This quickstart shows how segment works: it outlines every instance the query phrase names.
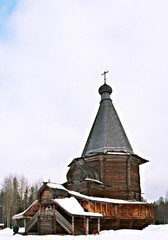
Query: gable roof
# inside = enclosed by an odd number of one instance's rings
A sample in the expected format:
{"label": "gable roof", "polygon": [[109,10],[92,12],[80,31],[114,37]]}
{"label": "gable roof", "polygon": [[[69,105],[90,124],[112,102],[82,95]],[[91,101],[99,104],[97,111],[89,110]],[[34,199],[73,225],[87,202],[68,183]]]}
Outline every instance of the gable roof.
{"label": "gable roof", "polygon": [[52,197],[53,199],[59,196],[60,195],[64,197],[68,197],[68,193],[66,188],[64,188],[61,184],[53,183],[52,184],[49,180],[49,182],[43,182],[43,184],[40,188],[37,193],[37,199],[40,200],[42,192],[43,192],[45,188],[47,188],[51,191]]}
{"label": "gable roof", "polygon": [[[11,218],[14,219],[18,219],[16,220],[22,219],[26,218],[24,217],[30,218],[30,216],[32,217],[37,211],[39,207],[39,201],[36,199],[27,209],[20,213],[16,214]],[[26,216],[27,214],[28,216],[28,217]]]}
{"label": "gable roof", "polygon": [[97,153],[120,152],[124,152],[133,153],[133,150],[127,137],[123,127],[116,111],[111,100],[110,95],[112,93],[112,89],[109,85],[105,84],[99,88],[99,92],[101,96],[101,100],[99,109],[92,127],[88,138],[82,154],[82,157]]}

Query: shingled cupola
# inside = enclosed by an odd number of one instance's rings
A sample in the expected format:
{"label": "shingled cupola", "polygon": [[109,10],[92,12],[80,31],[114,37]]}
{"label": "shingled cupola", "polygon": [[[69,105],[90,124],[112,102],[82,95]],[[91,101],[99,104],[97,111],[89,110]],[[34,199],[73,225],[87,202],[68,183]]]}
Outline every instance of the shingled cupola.
{"label": "shingled cupola", "polygon": [[116,111],[111,100],[110,95],[112,93],[112,89],[109,85],[105,84],[99,88],[99,92],[101,96],[101,100],[99,109],[92,128],[90,132],[89,136],[83,151],[82,156],[88,156],[92,154],[98,153],[102,153],[119,152],[133,153],[133,151],[125,132]]}
{"label": "shingled cupola", "polygon": [[149,161],[140,157],[134,153],[123,127],[111,100],[110,96],[112,92],[112,88],[106,84],[106,72],[104,72],[104,84],[99,89],[99,93],[101,97],[100,105],[94,122],[87,140],[81,157],[73,160],[69,165],[70,168],[67,174],[67,181],[64,186],[70,190],[77,191],[81,193],[93,196],[115,198],[127,200],[141,200],[141,191],[140,182],[139,165]]}

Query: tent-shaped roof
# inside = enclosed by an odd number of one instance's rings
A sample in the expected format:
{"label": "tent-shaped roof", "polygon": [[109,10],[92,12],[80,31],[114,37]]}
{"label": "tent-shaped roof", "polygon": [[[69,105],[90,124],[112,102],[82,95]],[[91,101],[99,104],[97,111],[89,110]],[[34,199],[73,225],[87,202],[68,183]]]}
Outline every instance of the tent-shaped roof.
{"label": "tent-shaped roof", "polygon": [[101,153],[118,152],[122,152],[133,153],[133,150],[130,144],[123,127],[111,100],[110,95],[112,92],[112,88],[108,85],[106,83],[99,88],[99,92],[101,96],[101,100],[99,109],[91,130],[85,146],[82,155],[84,157],[92,154]]}

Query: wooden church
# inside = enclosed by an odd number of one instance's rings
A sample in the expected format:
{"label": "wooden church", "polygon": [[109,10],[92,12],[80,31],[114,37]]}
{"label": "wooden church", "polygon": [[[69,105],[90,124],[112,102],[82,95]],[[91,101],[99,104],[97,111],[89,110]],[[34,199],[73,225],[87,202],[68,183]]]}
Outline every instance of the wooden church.
{"label": "wooden church", "polygon": [[139,166],[148,161],[135,154],[127,137],[123,127],[115,109],[110,96],[112,92],[112,88],[106,84],[106,72],[104,72],[104,83],[99,89],[99,93],[101,97],[100,105],[94,122],[82,153],[81,157],[73,159],[69,166],[69,170],[67,174],[67,181],[63,184],[58,184],[49,182],[44,182],[42,187],[39,189],[36,201],[27,209],[22,213],[15,215],[12,219],[26,219],[25,234],[92,234],[98,233],[102,230],[113,229],[142,229],[152,223],[154,218],[153,205],[141,201],[141,192]]}

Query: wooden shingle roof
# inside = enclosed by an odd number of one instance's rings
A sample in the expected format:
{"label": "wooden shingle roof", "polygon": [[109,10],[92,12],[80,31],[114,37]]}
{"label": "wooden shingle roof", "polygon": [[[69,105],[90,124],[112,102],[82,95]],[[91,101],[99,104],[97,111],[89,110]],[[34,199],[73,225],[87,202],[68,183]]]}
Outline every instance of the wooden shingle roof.
{"label": "wooden shingle roof", "polygon": [[101,100],[97,115],[94,122],[88,138],[82,154],[83,157],[86,156],[99,153],[122,152],[134,153],[133,152],[133,150],[125,132],[121,122],[115,109],[111,99],[110,94],[112,93],[112,89],[109,85],[105,84],[99,88],[99,92],[101,96]]}

